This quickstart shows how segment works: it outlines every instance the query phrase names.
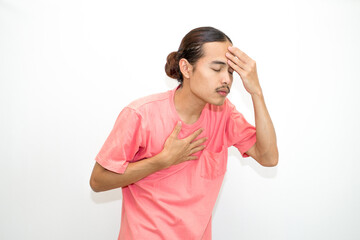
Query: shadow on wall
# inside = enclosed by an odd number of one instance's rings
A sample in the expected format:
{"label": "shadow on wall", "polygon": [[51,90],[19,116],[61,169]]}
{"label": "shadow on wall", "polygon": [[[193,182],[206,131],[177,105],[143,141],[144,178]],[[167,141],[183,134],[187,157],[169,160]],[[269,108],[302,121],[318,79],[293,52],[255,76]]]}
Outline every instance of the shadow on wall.
{"label": "shadow on wall", "polygon": [[246,165],[250,167],[259,175],[265,178],[275,178],[277,175],[277,171],[278,167],[277,166],[273,167],[265,167],[259,164],[256,160],[251,157],[246,158],[242,158],[237,148],[233,147],[230,147],[228,150],[228,154],[229,158],[230,156],[238,158],[242,166]]}
{"label": "shadow on wall", "polygon": [[122,199],[122,189],[120,188],[116,189],[96,193],[91,190],[90,191],[90,196],[93,202],[97,204],[107,203],[117,201],[121,201]]}

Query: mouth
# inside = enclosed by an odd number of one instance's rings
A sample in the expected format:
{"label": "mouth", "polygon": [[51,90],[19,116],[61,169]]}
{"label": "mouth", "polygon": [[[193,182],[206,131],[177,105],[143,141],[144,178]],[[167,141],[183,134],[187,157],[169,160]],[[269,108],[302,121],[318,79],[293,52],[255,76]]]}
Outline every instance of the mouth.
{"label": "mouth", "polygon": [[229,87],[222,87],[217,89],[216,88],[216,92],[220,94],[222,96],[227,96],[228,95],[230,91]]}
{"label": "mouth", "polygon": [[222,96],[227,96],[228,94],[228,92],[224,91],[217,91],[217,93],[218,93]]}

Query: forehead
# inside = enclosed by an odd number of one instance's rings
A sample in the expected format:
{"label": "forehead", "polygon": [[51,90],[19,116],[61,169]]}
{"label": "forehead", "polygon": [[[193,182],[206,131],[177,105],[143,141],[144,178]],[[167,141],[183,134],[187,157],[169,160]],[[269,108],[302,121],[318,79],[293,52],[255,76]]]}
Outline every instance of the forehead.
{"label": "forehead", "polygon": [[226,62],[227,59],[226,58],[225,54],[228,50],[228,46],[232,46],[232,44],[228,41],[224,42],[211,42],[203,44],[203,47],[204,55],[201,59],[203,63],[208,62],[215,61],[213,60],[218,60]]}

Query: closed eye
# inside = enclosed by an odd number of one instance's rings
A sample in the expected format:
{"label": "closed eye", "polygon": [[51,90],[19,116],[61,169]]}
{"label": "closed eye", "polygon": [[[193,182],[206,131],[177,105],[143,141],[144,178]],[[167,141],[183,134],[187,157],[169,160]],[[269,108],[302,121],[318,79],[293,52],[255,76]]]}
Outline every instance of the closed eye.
{"label": "closed eye", "polygon": [[[222,69],[216,70],[217,69],[212,69],[216,72],[220,72],[221,70]],[[233,70],[228,72],[231,74],[233,74]]]}

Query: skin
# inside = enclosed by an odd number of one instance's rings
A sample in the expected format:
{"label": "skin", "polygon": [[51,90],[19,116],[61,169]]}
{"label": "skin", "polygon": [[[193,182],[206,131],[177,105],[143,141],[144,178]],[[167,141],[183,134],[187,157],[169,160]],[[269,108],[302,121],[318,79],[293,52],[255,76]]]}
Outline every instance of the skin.
{"label": "skin", "polygon": [[[207,103],[218,105],[222,105],[226,98],[226,94],[231,88],[234,72],[239,74],[245,88],[252,98],[254,109],[257,141],[246,153],[253,158],[263,166],[275,166],[278,162],[278,154],[275,131],[269,114],[267,110],[257,74],[256,65],[254,61],[238,48],[232,46],[230,42],[212,42],[203,44],[204,56],[197,61],[193,67],[186,59],[181,59],[179,62],[180,69],[183,75],[183,85],[175,93],[174,101],[176,109],[182,121],[188,124],[196,122],[200,116],[202,110]],[[123,174],[114,173],[104,168],[96,162],[90,180],[90,185],[95,192],[104,191],[129,185],[155,172],[186,161],[198,159],[193,154],[204,149],[206,138],[195,140],[204,129],[198,129],[186,138],[181,139],[177,138],[181,130],[181,121],[175,126],[173,131],[166,141],[163,150],[158,154],[146,160],[130,163]],[[212,62],[222,62],[222,64]]]}

